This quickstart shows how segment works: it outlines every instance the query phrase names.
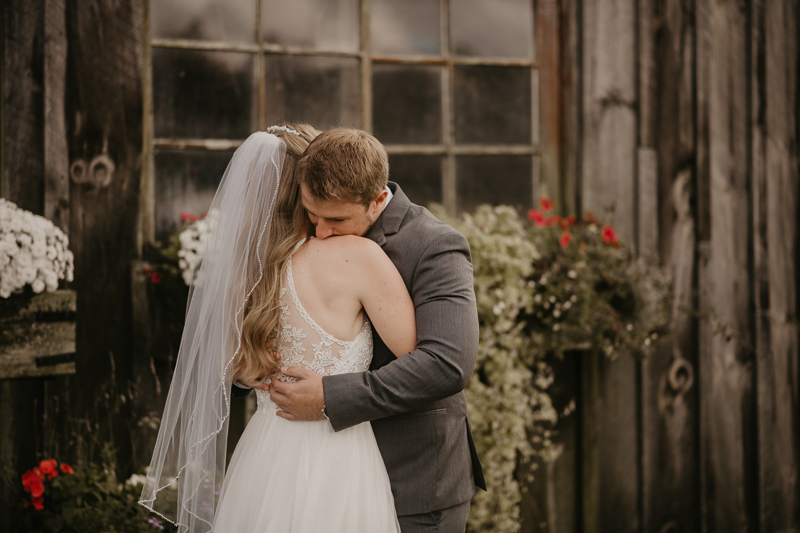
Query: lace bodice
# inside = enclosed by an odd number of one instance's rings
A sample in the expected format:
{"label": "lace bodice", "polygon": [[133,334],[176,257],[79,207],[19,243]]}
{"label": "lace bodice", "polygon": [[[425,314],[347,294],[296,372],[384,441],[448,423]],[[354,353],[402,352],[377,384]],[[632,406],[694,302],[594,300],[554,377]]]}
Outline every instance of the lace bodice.
{"label": "lace bodice", "polygon": [[[325,332],[307,313],[299,299],[295,288],[292,270],[291,256],[287,263],[281,294],[281,309],[278,328],[279,350],[282,366],[303,366],[324,376],[352,372],[366,371],[371,363],[373,343],[370,324],[366,317],[359,333],[353,341],[342,341]],[[256,388],[259,408],[266,405],[273,409],[278,408],[269,399],[269,393]],[[294,381],[294,379],[279,373],[272,377],[284,381]]]}

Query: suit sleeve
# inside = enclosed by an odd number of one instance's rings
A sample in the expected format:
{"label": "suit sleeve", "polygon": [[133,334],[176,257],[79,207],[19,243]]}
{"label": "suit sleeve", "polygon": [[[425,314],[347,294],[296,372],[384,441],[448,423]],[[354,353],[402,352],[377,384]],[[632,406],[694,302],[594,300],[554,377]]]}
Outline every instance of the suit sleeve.
{"label": "suit sleeve", "polygon": [[374,371],[327,376],[323,378],[326,412],[334,429],[338,431],[360,423],[409,411],[458,393],[468,385],[476,360],[479,330],[469,246],[462,235],[453,230],[436,239],[422,255],[417,265],[412,282],[412,298],[416,312],[417,344],[415,350]]}

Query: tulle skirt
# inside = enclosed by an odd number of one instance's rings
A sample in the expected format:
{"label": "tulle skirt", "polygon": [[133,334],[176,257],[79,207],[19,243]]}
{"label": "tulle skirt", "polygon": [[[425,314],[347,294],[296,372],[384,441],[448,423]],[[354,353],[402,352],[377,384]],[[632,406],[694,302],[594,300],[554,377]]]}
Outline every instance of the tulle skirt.
{"label": "tulle skirt", "polygon": [[214,523],[215,533],[328,533],[396,533],[400,531],[388,477],[369,422],[335,433],[327,420],[311,422],[290,422],[275,415],[274,404],[261,405],[248,424],[235,450],[224,482]]}

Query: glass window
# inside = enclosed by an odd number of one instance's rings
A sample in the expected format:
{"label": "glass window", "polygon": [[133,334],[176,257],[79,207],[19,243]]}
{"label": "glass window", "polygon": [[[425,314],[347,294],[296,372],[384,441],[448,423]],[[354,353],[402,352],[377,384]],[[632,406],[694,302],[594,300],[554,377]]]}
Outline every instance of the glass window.
{"label": "glass window", "polygon": [[265,56],[266,119],[268,126],[282,121],[297,122],[306,122],[321,130],[339,126],[357,127],[360,123],[360,98],[359,65],[357,59],[284,56]]}
{"label": "glass window", "polygon": [[234,42],[254,42],[256,34],[253,21],[256,11],[256,4],[254,0],[155,0],[150,2],[151,35],[156,38],[166,38],[189,39]]}
{"label": "glass window", "polygon": [[478,56],[504,58],[530,59],[533,46],[533,21],[532,0],[451,0],[450,4],[452,45],[453,54],[460,56]]}
{"label": "glass window", "polygon": [[531,142],[531,74],[529,68],[516,68],[489,66],[456,67],[454,78],[455,139],[457,143],[515,144],[526,144]]}
{"label": "glass window", "polygon": [[390,171],[390,180],[396,182],[412,202],[421,205],[426,206],[433,202],[442,203],[442,197],[442,158],[438,156],[400,155],[391,155],[389,159]]}
{"label": "glass window", "polygon": [[181,214],[187,212],[197,215],[207,212],[220,181],[232,156],[232,152],[219,152],[188,150],[174,151],[158,150],[154,157],[154,162],[157,179],[155,183],[155,230],[157,240],[164,240],[182,227]]}
{"label": "glass window", "polygon": [[460,156],[456,158],[457,186],[457,212],[472,212],[478,205],[485,204],[498,205],[502,204],[514,206],[522,215],[533,206],[532,156],[504,156],[490,155],[488,156]]}
{"label": "glass window", "polygon": [[264,39],[267,43],[308,48],[354,52],[358,50],[360,41],[359,28],[359,0],[263,0],[261,13]]}
{"label": "glass window", "polygon": [[375,135],[385,144],[437,144],[442,142],[441,95],[441,68],[410,65],[397,66],[393,65],[376,65],[373,69],[373,122]]}
{"label": "glass window", "polygon": [[254,56],[246,53],[214,52],[161,48],[152,50],[153,80],[154,131],[156,137],[187,138],[244,138],[254,130],[253,80]]}
{"label": "glass window", "polygon": [[439,29],[440,23],[440,9],[439,0],[373,0],[371,4],[371,18],[372,54],[377,55],[439,55],[441,50]]}

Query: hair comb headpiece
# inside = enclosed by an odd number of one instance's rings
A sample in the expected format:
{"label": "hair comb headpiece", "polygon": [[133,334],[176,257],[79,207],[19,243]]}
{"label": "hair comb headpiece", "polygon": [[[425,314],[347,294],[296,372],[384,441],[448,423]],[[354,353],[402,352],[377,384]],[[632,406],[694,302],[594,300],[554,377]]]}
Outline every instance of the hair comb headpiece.
{"label": "hair comb headpiece", "polygon": [[272,134],[281,133],[286,133],[291,134],[297,136],[301,136],[301,133],[293,129],[286,126],[278,125],[274,125],[267,128],[265,132]]}

